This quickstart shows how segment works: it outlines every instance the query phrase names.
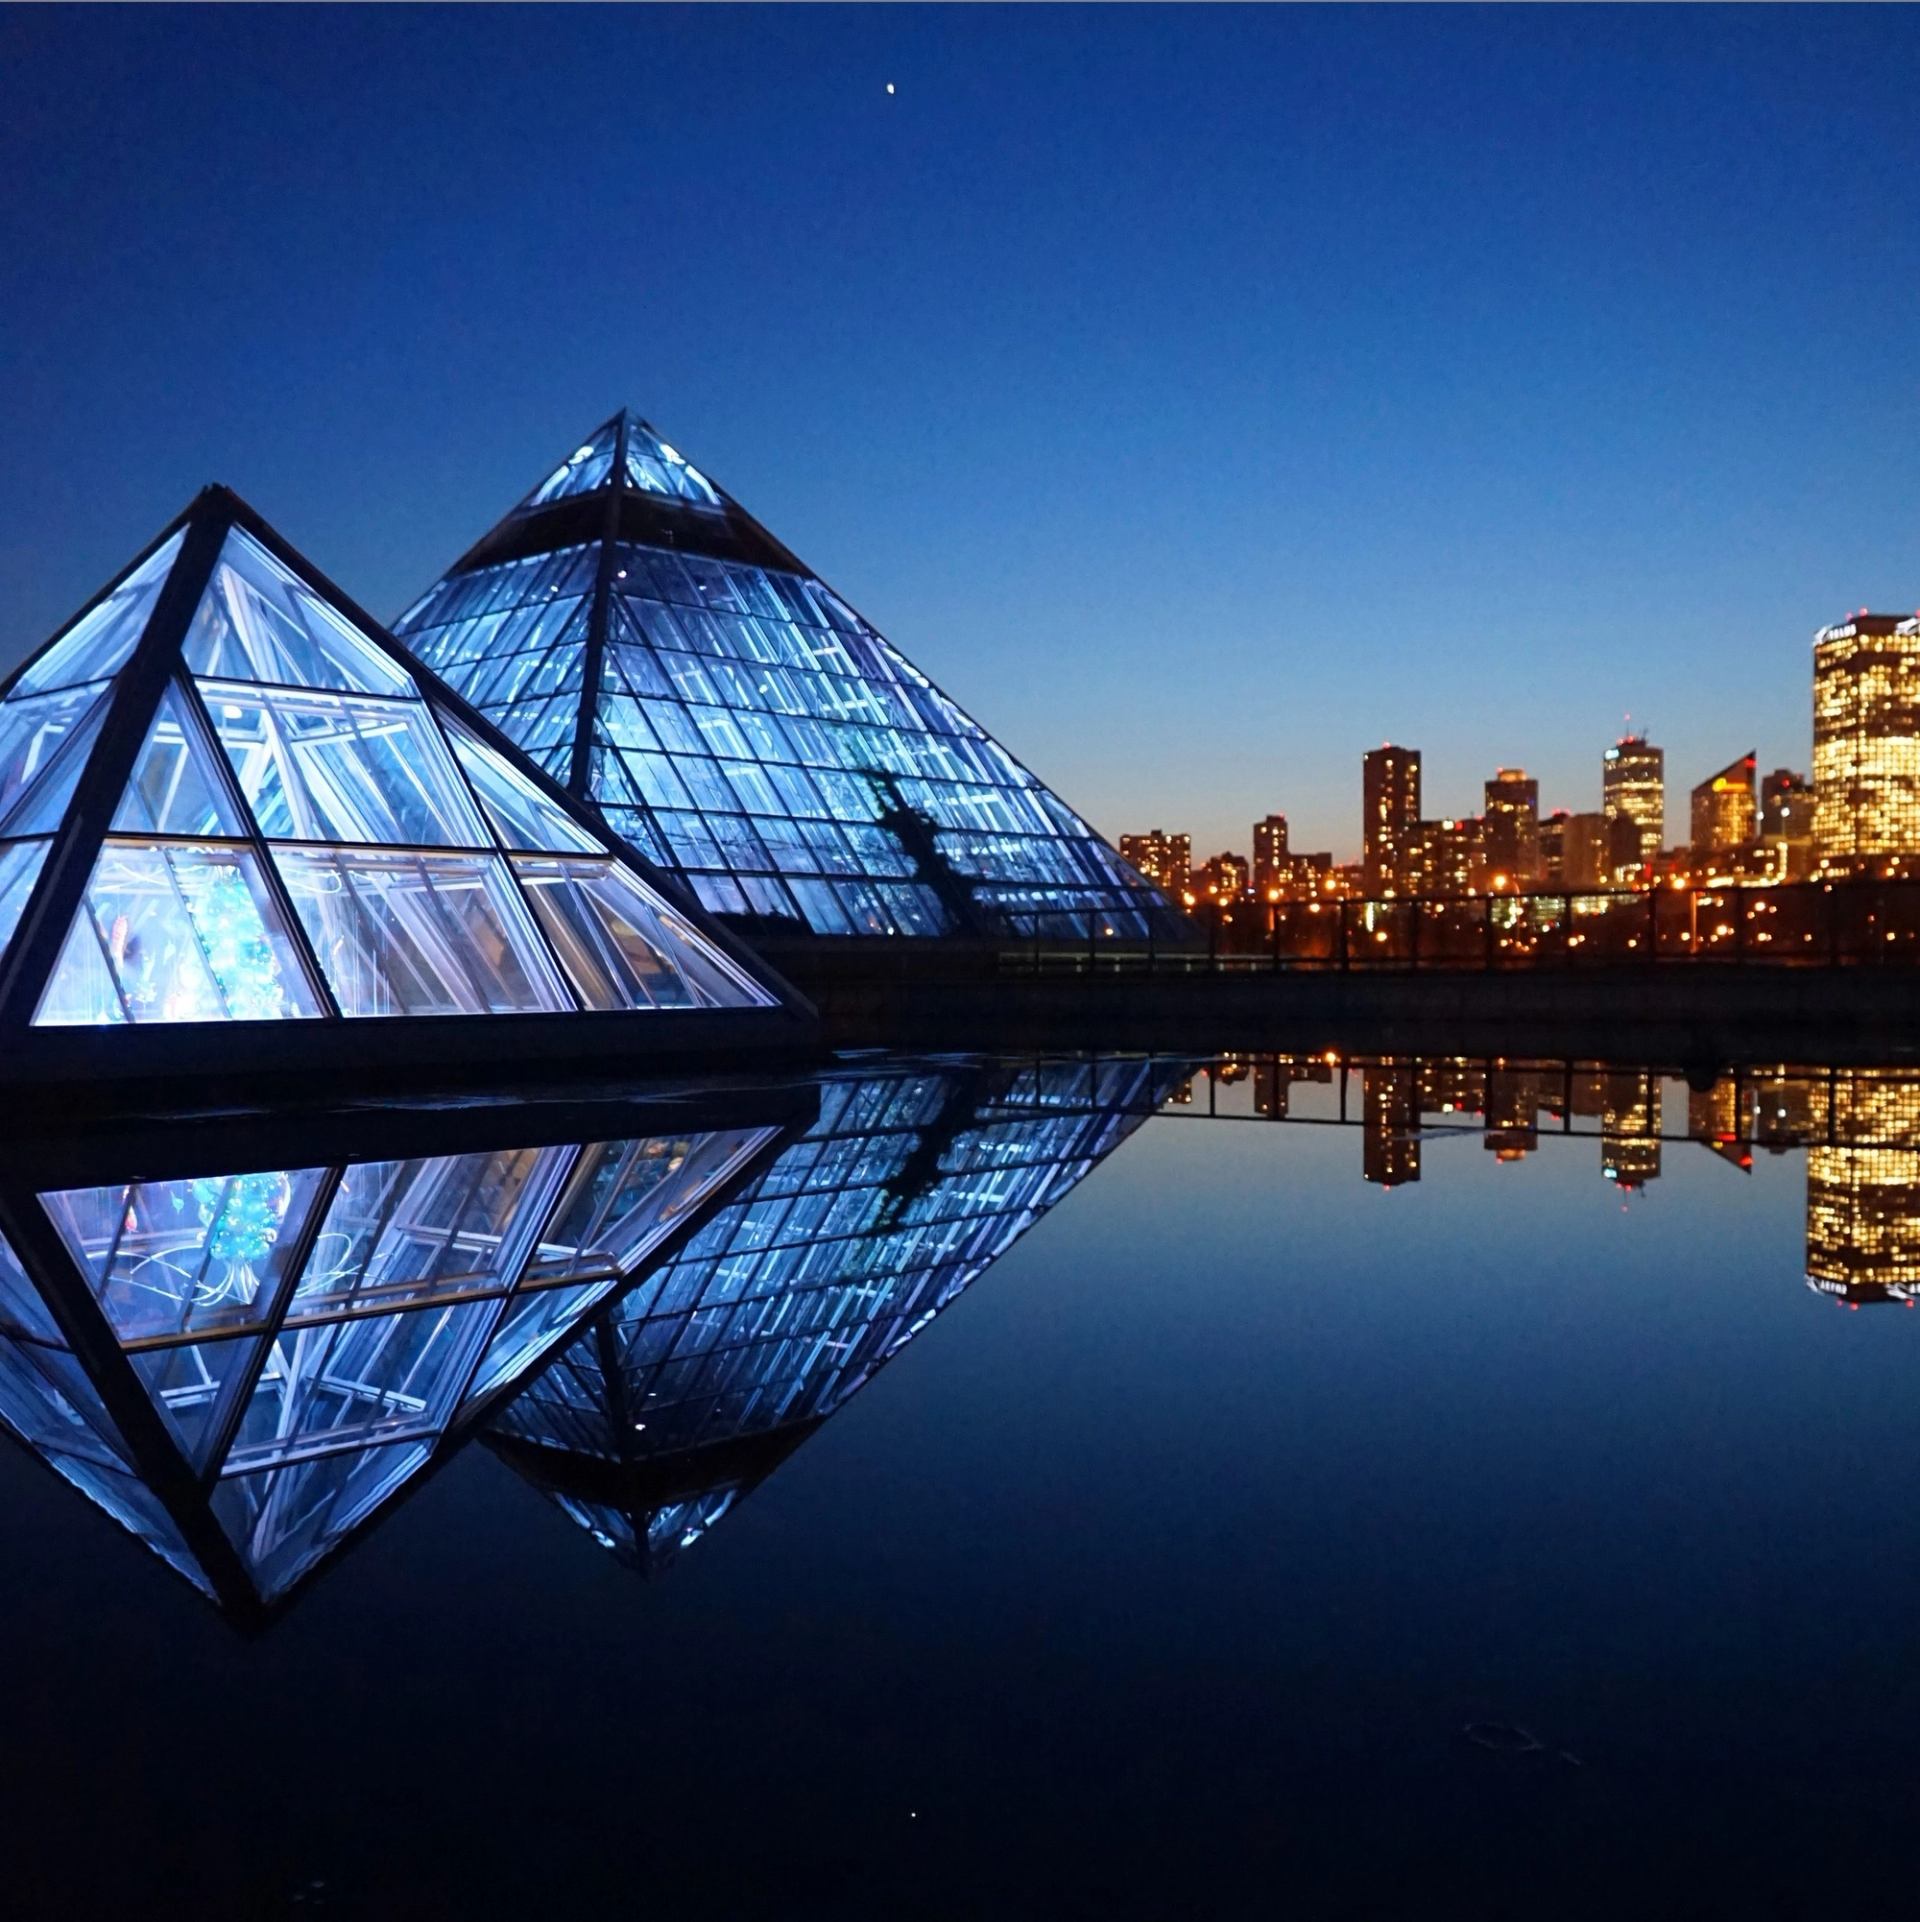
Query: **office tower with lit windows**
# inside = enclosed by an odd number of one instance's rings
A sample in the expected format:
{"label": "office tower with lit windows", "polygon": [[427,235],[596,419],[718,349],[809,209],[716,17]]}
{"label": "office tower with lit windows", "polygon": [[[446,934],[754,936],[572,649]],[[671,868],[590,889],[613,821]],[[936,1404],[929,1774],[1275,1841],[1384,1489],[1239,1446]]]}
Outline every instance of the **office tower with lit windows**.
{"label": "office tower with lit windows", "polygon": [[1490,885],[1521,892],[1539,885],[1541,866],[1538,784],[1520,769],[1502,768],[1485,784],[1484,857]]}
{"label": "office tower with lit windows", "polygon": [[1145,833],[1121,836],[1119,844],[1122,859],[1176,902],[1191,883],[1191,837],[1183,833],[1168,833],[1156,828]]}
{"label": "office tower with lit windows", "polygon": [[1660,1079],[1648,1071],[1612,1071],[1601,1075],[1602,1171],[1604,1178],[1623,1191],[1637,1190],[1660,1176],[1662,1165],[1662,1087]]}
{"label": "office tower with lit windows", "polygon": [[1807,1158],[1806,1263],[1810,1287],[1853,1302],[1911,1298],[1920,1288],[1920,1080],[1909,1071],[1865,1070],[1842,1074],[1834,1084],[1830,1144],[1810,1147]]}
{"label": "office tower with lit windows", "polygon": [[1754,840],[1757,813],[1756,786],[1757,755],[1749,752],[1694,787],[1691,792],[1691,849],[1696,856],[1732,851]]}
{"label": "office tower with lit windows", "polygon": [[1818,631],[1814,653],[1814,841],[1820,866],[1836,872],[1892,872],[1920,853],[1920,618],[1864,613]]}
{"label": "office tower with lit windows", "polygon": [[1289,860],[1288,823],[1283,814],[1271,813],[1252,827],[1252,884],[1256,892],[1264,896],[1271,889],[1279,886]]}
{"label": "office tower with lit windows", "polygon": [[1366,888],[1371,895],[1405,888],[1404,867],[1420,823],[1421,759],[1419,751],[1388,744],[1367,753],[1363,760],[1363,858]]}
{"label": "office tower with lit windows", "polygon": [[1417,1076],[1413,1066],[1386,1063],[1362,1069],[1363,1119],[1363,1180],[1388,1188],[1419,1181],[1421,1152]]}
{"label": "office tower with lit windows", "polygon": [[1607,750],[1603,762],[1603,813],[1609,828],[1608,859],[1612,880],[1637,881],[1646,865],[1658,858],[1664,846],[1664,751],[1640,735],[1628,735]]}

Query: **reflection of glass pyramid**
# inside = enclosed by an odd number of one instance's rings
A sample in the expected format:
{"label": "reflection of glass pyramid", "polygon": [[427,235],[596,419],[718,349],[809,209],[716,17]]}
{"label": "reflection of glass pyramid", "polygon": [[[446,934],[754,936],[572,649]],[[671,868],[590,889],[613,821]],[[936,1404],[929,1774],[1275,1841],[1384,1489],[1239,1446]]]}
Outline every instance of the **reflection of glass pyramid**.
{"label": "reflection of glass pyramid", "polygon": [[601,1313],[488,1429],[486,1443],[555,1499],[607,1549],[652,1573],[716,1522],[1129,1135],[1192,1064],[1138,1060],[1043,1063],[1021,1071],[941,1062],[826,1081],[817,1124],[723,1206],[680,1256]]}
{"label": "reflection of glass pyramid", "polygon": [[[451,1449],[601,1303],[682,1242],[782,1130],[748,1108],[741,1126],[689,1127],[644,1111],[636,1118],[667,1130],[616,1139],[143,1178],[53,1189],[16,1181],[0,1204],[0,1423],[208,1594],[243,1616],[281,1601],[395,1495]],[[179,1165],[183,1153],[141,1142],[136,1165]]]}
{"label": "reflection of glass pyramid", "polygon": [[1188,939],[1186,920],[1064,805],[725,494],[636,416],[623,412],[598,430],[400,620],[394,632],[559,780],[599,802],[618,831],[653,859],[687,878],[708,908],[768,932]]}
{"label": "reflection of glass pyramid", "polygon": [[[529,767],[487,723],[428,680],[230,494],[210,488],[156,547],[11,680],[0,712],[0,1030],[47,1030],[202,1023],[324,1024],[364,1017],[722,1012],[750,1023],[781,1007],[776,984],[728,940],[674,901],[585,811]],[[404,1048],[383,1035],[382,1059]]]}

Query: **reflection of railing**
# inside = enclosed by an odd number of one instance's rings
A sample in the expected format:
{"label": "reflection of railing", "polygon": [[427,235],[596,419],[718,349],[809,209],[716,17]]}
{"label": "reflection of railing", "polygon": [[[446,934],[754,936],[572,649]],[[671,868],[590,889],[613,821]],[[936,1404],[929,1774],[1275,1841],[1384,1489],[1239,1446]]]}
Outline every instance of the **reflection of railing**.
{"label": "reflection of railing", "polygon": [[1175,950],[1112,937],[1098,915],[1089,915],[1084,947],[1040,943],[1002,951],[1005,972],[1477,972],[1680,964],[1794,966],[1912,966],[1920,962],[1920,879],[1702,888],[1669,886],[1633,891],[1259,902],[1195,910],[1195,944]]}

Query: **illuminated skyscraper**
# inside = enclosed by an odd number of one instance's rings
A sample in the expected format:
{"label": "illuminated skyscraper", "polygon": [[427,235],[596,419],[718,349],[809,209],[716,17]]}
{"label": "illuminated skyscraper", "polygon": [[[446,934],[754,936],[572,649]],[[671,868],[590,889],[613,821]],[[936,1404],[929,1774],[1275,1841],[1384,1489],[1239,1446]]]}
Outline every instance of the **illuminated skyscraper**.
{"label": "illuminated skyscraper", "polygon": [[1691,848],[1696,855],[1734,850],[1755,839],[1756,809],[1755,782],[1757,758],[1751,751],[1693,788],[1691,795]]}
{"label": "illuminated skyscraper", "polygon": [[1388,1188],[1420,1180],[1419,1098],[1415,1067],[1388,1063],[1362,1069],[1363,1113],[1363,1180]]}
{"label": "illuminated skyscraper", "polygon": [[1491,885],[1498,885],[1496,877],[1504,876],[1507,888],[1520,892],[1539,885],[1542,864],[1537,781],[1526,776],[1524,770],[1502,768],[1485,785],[1484,842],[1485,863]]}
{"label": "illuminated skyscraper", "polygon": [[1814,655],[1814,729],[1815,845],[1821,865],[1841,871],[1882,871],[1920,852],[1920,618],[1862,613],[1817,633]]}
{"label": "illuminated skyscraper", "polygon": [[1637,880],[1644,865],[1658,857],[1664,846],[1664,750],[1650,744],[1644,736],[1627,735],[1606,751],[1603,764],[1603,813],[1609,828],[1609,864],[1612,880]]}
{"label": "illuminated skyscraper", "polygon": [[1611,1071],[1602,1075],[1602,1171],[1605,1178],[1624,1191],[1642,1188],[1662,1172],[1662,1089],[1660,1080],[1650,1073],[1635,1071]]}
{"label": "illuminated skyscraper", "polygon": [[1421,761],[1419,751],[1388,745],[1366,753],[1363,762],[1363,856],[1367,891],[1375,894],[1406,887],[1404,868],[1420,825]]}
{"label": "illuminated skyscraper", "polygon": [[1910,1297],[1920,1286],[1920,1080],[1909,1072],[1866,1070],[1842,1075],[1835,1085],[1832,1128],[1835,1145],[1814,1146],[1807,1151],[1806,1258],[1809,1282],[1815,1289],[1854,1301]]}
{"label": "illuminated skyscraper", "polygon": [[1256,892],[1264,896],[1269,889],[1280,885],[1289,860],[1288,825],[1285,815],[1271,813],[1253,826],[1252,884]]}
{"label": "illuminated skyscraper", "polygon": [[1486,881],[1485,824],[1480,817],[1420,822],[1404,857],[1403,871],[1405,891],[1416,895],[1447,897],[1478,891]]}
{"label": "illuminated skyscraper", "polygon": [[1121,857],[1174,901],[1191,885],[1191,837],[1183,833],[1170,834],[1156,828],[1143,834],[1123,835],[1119,843]]}

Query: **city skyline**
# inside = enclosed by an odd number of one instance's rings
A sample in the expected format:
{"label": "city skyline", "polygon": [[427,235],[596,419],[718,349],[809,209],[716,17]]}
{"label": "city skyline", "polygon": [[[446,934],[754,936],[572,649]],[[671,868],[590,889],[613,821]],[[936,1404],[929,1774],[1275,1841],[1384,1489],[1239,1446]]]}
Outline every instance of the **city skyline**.
{"label": "city skyline", "polygon": [[[550,456],[554,428],[634,404],[733,486],[853,604],[1108,834],[1176,817],[1209,849],[1288,799],[1296,845],[1349,852],[1345,769],[1382,739],[1422,743],[1433,814],[1468,813],[1492,767],[1523,763],[1549,805],[1588,808],[1592,743],[1642,724],[1690,771],[1753,747],[1762,767],[1808,765],[1799,693],[1811,630],[1854,607],[1912,608],[1910,492],[1840,487],[1827,447],[1900,443],[1916,426],[1917,319],[1898,301],[1865,326],[1823,303],[1825,288],[1911,285],[1920,262],[1917,140],[1901,87],[1920,33],[1911,12],[1621,15],[1603,36],[1549,15],[1116,14],[1093,45],[1066,15],[345,16],[319,36],[301,15],[212,11],[127,18],[109,40],[76,13],[17,15],[7,78],[8,256],[36,297],[0,316],[0,351],[24,370],[0,463],[9,566],[0,582],[0,666],[52,631],[118,560],[118,528],[160,525],[208,478],[234,485],[380,618],[391,619]],[[638,59],[651,86],[582,143],[578,102]],[[1566,132],[1544,147],[1512,119],[1514,97]],[[1836,140],[1827,103],[1844,98],[1875,139]],[[692,160],[675,195],[646,190],[669,150]]]}

